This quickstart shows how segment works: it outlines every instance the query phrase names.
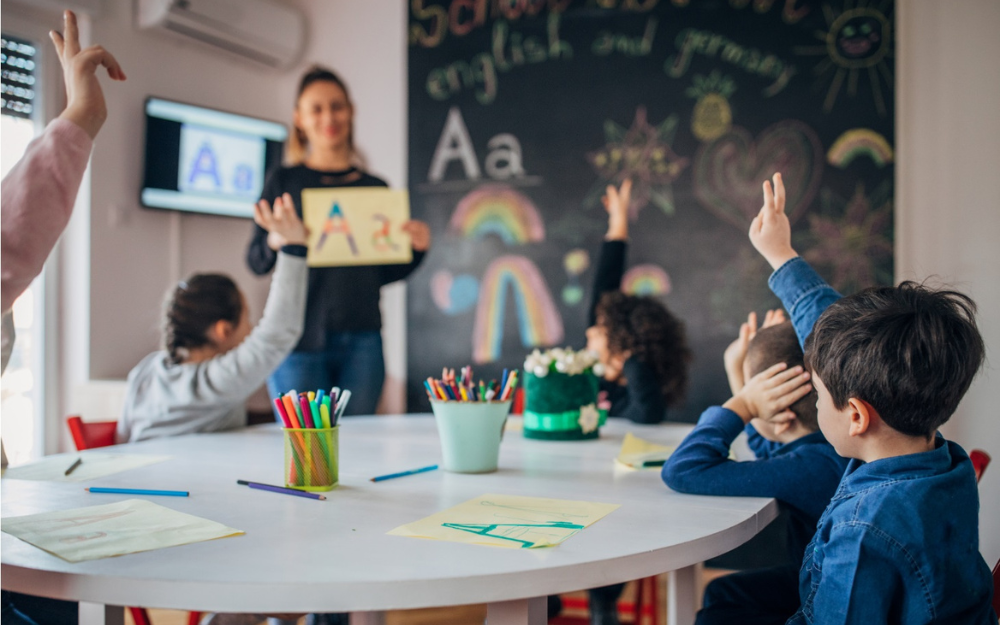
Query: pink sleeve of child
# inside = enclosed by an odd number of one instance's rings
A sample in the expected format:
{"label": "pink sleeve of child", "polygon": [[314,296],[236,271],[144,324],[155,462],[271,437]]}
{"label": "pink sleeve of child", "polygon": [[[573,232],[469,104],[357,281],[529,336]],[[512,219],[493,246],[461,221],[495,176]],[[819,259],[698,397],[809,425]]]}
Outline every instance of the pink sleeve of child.
{"label": "pink sleeve of child", "polygon": [[48,125],[44,133],[29,144],[25,154],[2,181],[0,235],[0,271],[2,275],[0,311],[8,311],[14,301],[40,272],[46,259],[69,221],[74,203],[89,157],[93,142],[84,130],[70,121],[57,119]]}

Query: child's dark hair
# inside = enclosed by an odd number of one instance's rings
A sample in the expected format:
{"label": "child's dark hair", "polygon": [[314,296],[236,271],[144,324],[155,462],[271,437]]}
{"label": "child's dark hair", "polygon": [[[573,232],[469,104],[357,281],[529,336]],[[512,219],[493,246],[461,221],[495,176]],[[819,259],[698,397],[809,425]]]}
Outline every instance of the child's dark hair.
{"label": "child's dark hair", "polygon": [[179,364],[186,358],[189,350],[210,343],[207,334],[210,327],[221,319],[237,325],[243,313],[243,301],[240,291],[231,278],[218,274],[197,274],[184,281],[180,282],[167,297],[164,308],[165,323],[163,329],[164,345],[172,363]]}
{"label": "child's dark hair", "polygon": [[626,353],[653,369],[667,405],[675,405],[682,400],[687,387],[688,365],[691,359],[691,353],[687,345],[683,322],[676,317],[661,303],[651,298],[627,295],[617,290],[603,294],[595,310],[596,323],[606,330],[608,350],[612,355]]}
{"label": "child's dark hair", "polygon": [[[296,96],[296,106],[303,92],[312,84],[318,82],[327,82],[335,84],[343,90],[349,105],[353,106],[346,83],[335,73],[329,69],[315,64],[301,77]],[[308,146],[308,141],[303,131],[295,126],[289,138],[286,150],[286,157],[289,164],[299,164],[304,160]],[[351,151],[355,152],[353,123],[348,134],[348,140]]]}
{"label": "child's dark hair", "polygon": [[969,297],[954,291],[937,291],[908,280],[897,287],[874,287],[835,302],[821,315],[806,342],[806,363],[829,391],[835,406],[842,410],[850,398],[858,398],[870,404],[885,423],[897,431],[911,436],[930,437],[952,415],[984,361],[985,347],[975,320],[976,305]]}
{"label": "child's dark hair", "polygon": [[[748,347],[746,355],[746,365],[749,373],[752,377],[778,363],[786,363],[788,367],[804,366],[804,355],[791,321],[758,330]],[[816,403],[817,399],[815,390],[811,390],[808,394],[801,398],[789,407],[796,415],[800,423],[808,429],[814,431],[818,430],[818,425]]]}

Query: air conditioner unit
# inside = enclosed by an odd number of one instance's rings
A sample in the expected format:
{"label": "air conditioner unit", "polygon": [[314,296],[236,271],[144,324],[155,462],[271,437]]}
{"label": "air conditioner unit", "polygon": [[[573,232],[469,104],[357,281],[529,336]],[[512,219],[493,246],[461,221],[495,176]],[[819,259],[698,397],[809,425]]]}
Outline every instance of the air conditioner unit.
{"label": "air conditioner unit", "polygon": [[291,65],[299,56],[305,41],[305,16],[292,6],[271,0],[138,0],[136,20],[139,28],[160,30],[200,42],[272,68],[282,68]]}

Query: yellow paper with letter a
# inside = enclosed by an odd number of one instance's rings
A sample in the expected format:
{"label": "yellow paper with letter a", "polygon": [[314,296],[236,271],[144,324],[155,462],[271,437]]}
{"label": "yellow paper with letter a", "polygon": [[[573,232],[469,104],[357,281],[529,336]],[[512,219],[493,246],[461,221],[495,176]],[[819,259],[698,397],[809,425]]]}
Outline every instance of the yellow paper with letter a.
{"label": "yellow paper with letter a", "polygon": [[393,529],[387,534],[509,548],[539,548],[556,546],[615,510],[620,505],[578,501],[486,494],[425,518]]}
{"label": "yellow paper with letter a", "polygon": [[363,188],[328,188],[306,189],[301,193],[304,222],[310,232],[308,247],[307,264],[312,267],[409,263],[413,259],[410,237],[400,228],[409,218],[408,192],[367,187]]}

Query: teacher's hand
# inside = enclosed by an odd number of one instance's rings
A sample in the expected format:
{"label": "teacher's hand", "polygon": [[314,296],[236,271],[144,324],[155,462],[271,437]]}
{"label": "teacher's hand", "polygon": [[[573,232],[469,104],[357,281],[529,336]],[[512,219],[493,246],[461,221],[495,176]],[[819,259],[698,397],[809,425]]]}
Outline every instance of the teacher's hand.
{"label": "teacher's hand", "polygon": [[428,250],[431,244],[431,234],[429,226],[425,222],[416,220],[410,220],[402,225],[401,229],[409,235],[411,239],[412,248],[416,251],[424,252]]}

